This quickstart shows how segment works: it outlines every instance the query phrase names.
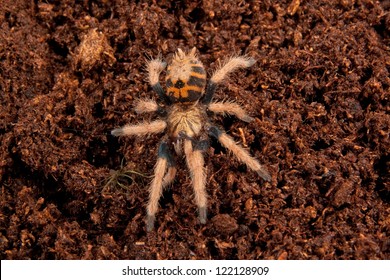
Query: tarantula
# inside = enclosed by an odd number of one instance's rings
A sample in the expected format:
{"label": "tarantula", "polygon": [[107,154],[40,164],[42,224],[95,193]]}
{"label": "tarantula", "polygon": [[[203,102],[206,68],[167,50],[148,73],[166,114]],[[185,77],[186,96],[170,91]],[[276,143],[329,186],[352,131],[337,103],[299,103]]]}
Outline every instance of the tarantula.
{"label": "tarantula", "polygon": [[134,108],[137,113],[156,113],[162,118],[151,122],[145,122],[137,124],[131,124],[112,130],[112,136],[140,136],[165,132],[158,149],[158,157],[154,172],[154,176],[149,189],[149,201],[147,207],[146,227],[148,232],[153,229],[159,200],[164,188],[174,180],[177,170],[173,152],[180,156],[184,150],[187,165],[191,175],[195,198],[199,213],[199,219],[202,224],[206,223],[207,209],[206,178],[203,153],[208,147],[208,135],[213,136],[226,148],[232,152],[240,161],[244,163],[266,181],[270,181],[271,177],[266,168],[263,166],[244,149],[235,143],[233,139],[210,121],[210,117],[213,113],[220,114],[230,114],[245,122],[249,122],[253,120],[238,104],[229,101],[223,102],[212,102],[213,96],[216,89],[216,85],[222,82],[228,74],[239,68],[246,68],[251,66],[256,62],[253,58],[245,56],[235,56],[230,58],[215,71],[206,86],[206,73],[203,65],[196,55],[196,47],[188,53],[184,53],[179,47],[167,69],[166,74],[166,83],[167,91],[165,92],[159,82],[160,73],[168,66],[159,58],[148,61],[147,66],[148,80],[153,89],[158,95],[161,105],[153,100],[139,100]]}

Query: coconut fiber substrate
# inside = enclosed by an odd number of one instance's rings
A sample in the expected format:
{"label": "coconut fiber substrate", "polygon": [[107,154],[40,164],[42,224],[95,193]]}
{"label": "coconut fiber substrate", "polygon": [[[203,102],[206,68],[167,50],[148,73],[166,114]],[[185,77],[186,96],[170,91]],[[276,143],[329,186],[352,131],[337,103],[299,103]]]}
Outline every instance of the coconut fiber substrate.
{"label": "coconut fiber substrate", "polygon": [[[122,0],[76,1],[1,0],[0,12],[0,259],[390,259],[390,138],[389,72],[390,68],[390,1],[361,0],[205,1],[126,1]],[[164,190],[154,228],[150,233],[145,230],[146,203],[162,133],[143,137],[112,137],[111,130],[126,124],[154,120],[152,115],[135,113],[133,109],[138,99],[158,99],[148,82],[145,65],[148,60],[159,56],[169,63],[178,48],[188,52],[194,47],[209,76],[230,56],[249,55],[257,61],[252,67],[236,71],[217,88],[214,100],[238,102],[255,120],[247,124],[234,116],[214,115],[214,121],[270,171],[272,181],[264,181],[212,137],[204,153],[208,199],[208,220],[206,224],[199,223],[190,174],[182,157],[177,157],[178,172],[174,183]],[[160,81],[165,90],[165,71]]]}

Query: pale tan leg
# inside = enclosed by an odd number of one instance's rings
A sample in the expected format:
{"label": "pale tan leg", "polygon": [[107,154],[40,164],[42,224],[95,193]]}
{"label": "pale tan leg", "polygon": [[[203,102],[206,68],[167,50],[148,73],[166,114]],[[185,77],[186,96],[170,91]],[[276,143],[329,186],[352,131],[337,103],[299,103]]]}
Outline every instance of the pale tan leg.
{"label": "pale tan leg", "polygon": [[224,132],[215,127],[211,127],[209,130],[210,134],[217,138],[220,143],[226,148],[232,152],[240,161],[246,164],[249,168],[258,173],[263,179],[267,181],[271,181],[271,177],[267,169],[263,166],[254,158],[243,148],[236,144],[234,140],[228,135]]}
{"label": "pale tan leg", "polygon": [[135,125],[131,125],[131,124],[123,126],[123,127],[115,129],[111,131],[111,134],[115,136],[133,136],[131,135],[137,136],[151,134],[160,133],[164,131],[167,125],[168,124],[164,121],[160,120],[158,120],[148,123],[142,123]]}
{"label": "pale tan leg", "polygon": [[221,83],[225,79],[226,79],[229,74],[237,69],[243,68],[247,68],[253,65],[256,62],[253,58],[245,56],[237,56],[230,58],[216,70],[210,79],[204,96],[202,100],[202,104],[208,104],[211,102],[216,89],[217,84]]}
{"label": "pale tan leg", "polygon": [[234,115],[238,118],[246,122],[252,122],[254,119],[246,113],[244,109],[242,109],[240,105],[236,103],[228,101],[226,102],[213,102],[208,105],[208,109],[213,112],[223,114],[228,113],[226,114]]}
{"label": "pale tan leg", "polygon": [[155,215],[158,209],[158,203],[162,193],[164,187],[168,184],[172,182],[175,177],[176,173],[176,168],[174,165],[174,161],[171,155],[169,147],[167,141],[163,140],[160,145],[158,151],[158,158],[155,167],[154,173],[154,177],[151,183],[149,191],[149,201],[147,207],[147,214],[146,223],[147,231],[151,231],[154,227]]}
{"label": "pale tan leg", "polygon": [[163,184],[163,188],[171,184],[175,178],[177,172],[177,168],[175,166],[172,166],[168,167],[168,170],[163,179],[162,186]]}
{"label": "pale tan leg", "polygon": [[150,100],[141,99],[136,102],[135,109],[136,113],[140,114],[141,113],[152,113],[157,111],[159,107],[155,100],[148,99]]}
{"label": "pale tan leg", "polygon": [[148,74],[148,78],[149,82],[153,89],[165,103],[166,104],[171,104],[171,102],[169,98],[165,93],[159,81],[159,79],[161,72],[165,69],[166,65],[166,63],[162,61],[163,60],[156,58],[158,59],[154,59],[147,62],[147,66],[146,66]]}
{"label": "pale tan leg", "polygon": [[206,184],[206,181],[204,165],[204,159],[201,150],[194,150],[192,145],[192,141],[188,139],[184,139],[184,150],[186,157],[187,164],[191,174],[192,180],[193,189],[194,189],[195,200],[199,210],[199,219],[202,224],[206,223],[207,215],[207,196],[205,188]]}
{"label": "pale tan leg", "polygon": [[146,225],[147,231],[151,231],[154,227],[155,218],[158,208],[158,203],[162,193],[163,187],[163,179],[167,166],[167,158],[159,157],[156,164],[154,174],[154,178],[150,186],[149,193],[149,201],[147,207],[147,212]]}
{"label": "pale tan leg", "polygon": [[221,82],[226,78],[228,74],[236,70],[237,69],[243,68],[247,68],[251,66],[256,62],[253,58],[245,56],[238,56],[236,57],[232,57],[230,58],[222,65],[215,71],[210,80],[212,83],[217,84]]}
{"label": "pale tan leg", "polygon": [[158,57],[157,59],[153,59],[147,62],[146,68],[148,73],[148,78],[149,82],[152,87],[157,84],[159,83],[159,77],[161,73],[165,68],[167,64],[160,59]]}

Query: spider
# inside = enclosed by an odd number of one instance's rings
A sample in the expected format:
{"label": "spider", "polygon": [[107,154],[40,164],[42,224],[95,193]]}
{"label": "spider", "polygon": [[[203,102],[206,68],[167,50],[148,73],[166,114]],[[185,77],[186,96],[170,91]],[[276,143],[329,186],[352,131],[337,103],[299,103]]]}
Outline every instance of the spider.
{"label": "spider", "polygon": [[232,72],[237,69],[250,67],[256,62],[253,58],[245,56],[232,56],[214,72],[206,86],[206,73],[203,65],[196,55],[196,48],[192,49],[189,53],[185,53],[179,48],[173,57],[171,64],[167,67],[166,76],[166,91],[164,91],[159,81],[160,74],[166,68],[167,64],[159,58],[148,61],[146,66],[149,82],[154,91],[158,94],[160,104],[153,100],[138,100],[135,106],[136,113],[156,113],[161,118],[150,122],[142,122],[138,124],[130,124],[112,130],[111,134],[115,136],[141,136],[166,132],[159,145],[157,161],[154,170],[154,177],[149,188],[149,200],[147,206],[146,228],[148,232],[154,228],[155,218],[158,208],[158,203],[164,187],[172,183],[175,177],[178,167],[175,161],[174,154],[180,156],[184,152],[186,163],[190,172],[198,211],[199,219],[202,224],[206,223],[207,213],[206,175],[204,165],[203,152],[208,149],[208,136],[214,137],[228,150],[266,181],[270,181],[271,177],[266,168],[262,165],[220,128],[213,124],[210,119],[213,114],[230,114],[245,122],[250,122],[254,120],[238,104],[230,101],[218,102],[212,102],[213,96],[217,86]]}

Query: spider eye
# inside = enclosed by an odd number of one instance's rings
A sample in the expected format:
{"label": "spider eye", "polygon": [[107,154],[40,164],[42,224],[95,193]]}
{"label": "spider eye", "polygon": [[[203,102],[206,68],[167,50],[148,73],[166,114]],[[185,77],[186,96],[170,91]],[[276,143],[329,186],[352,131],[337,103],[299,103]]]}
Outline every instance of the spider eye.
{"label": "spider eye", "polygon": [[179,89],[184,88],[185,84],[183,81],[179,80],[175,83],[175,87]]}

